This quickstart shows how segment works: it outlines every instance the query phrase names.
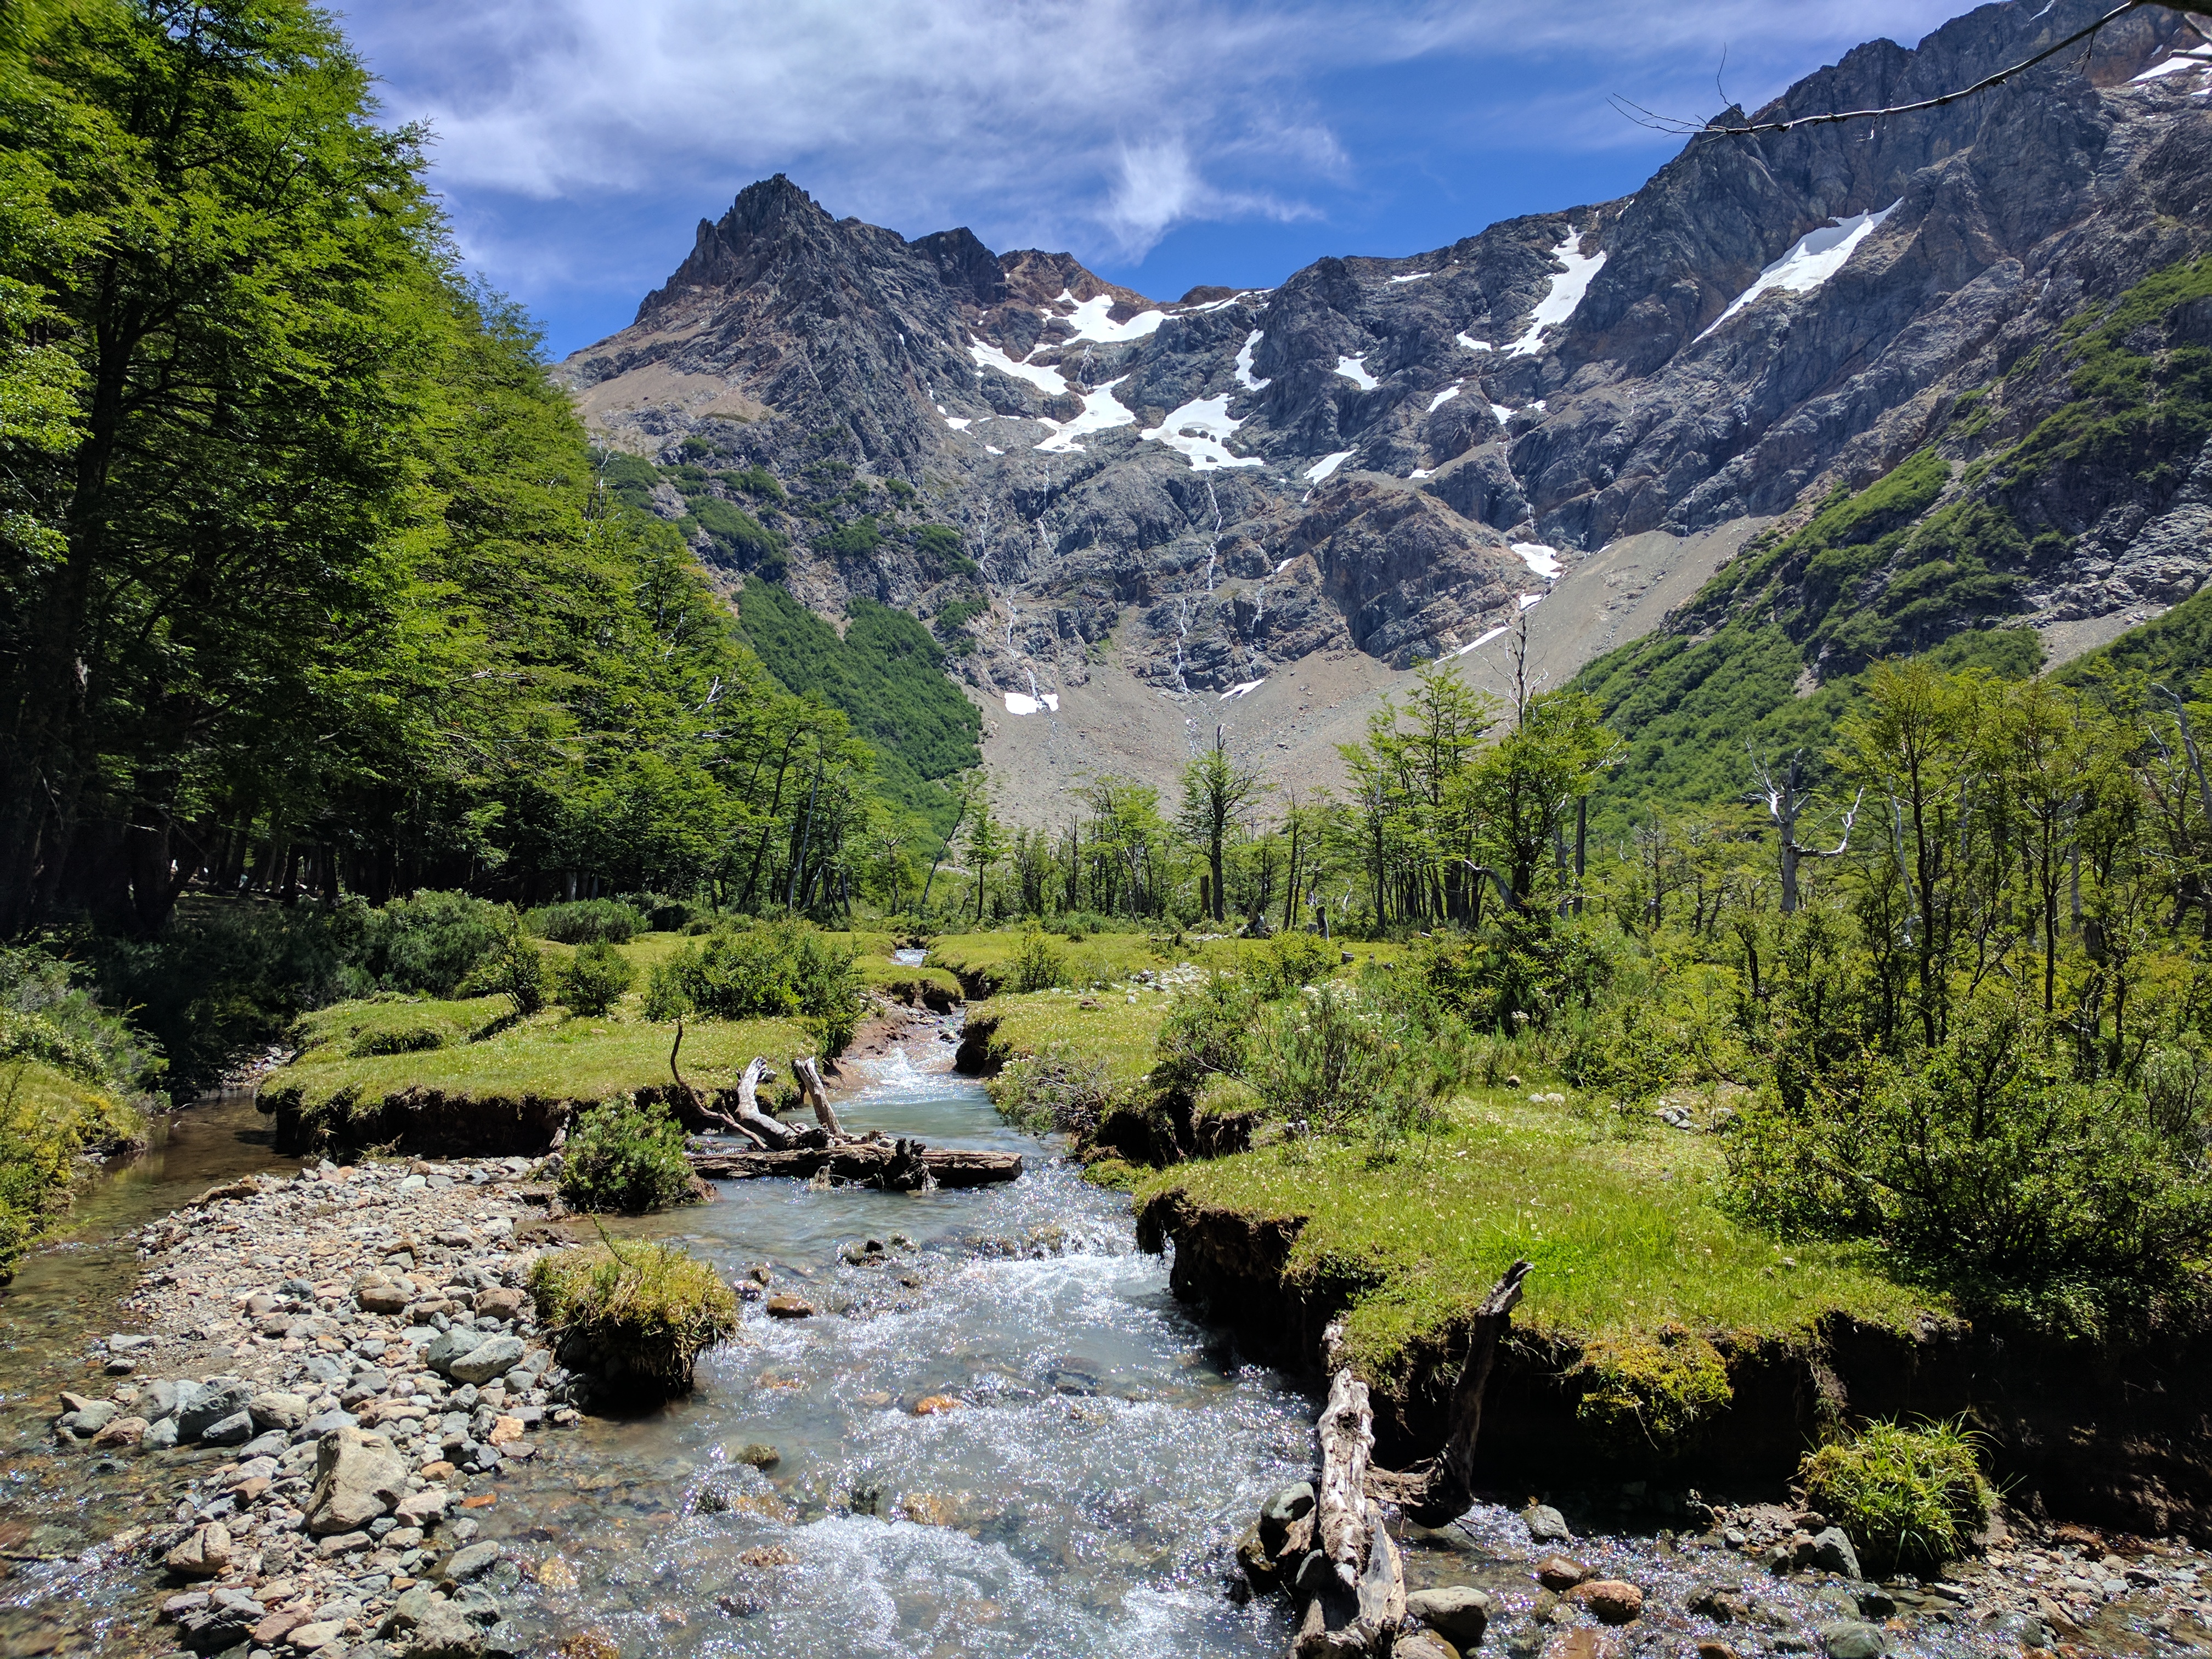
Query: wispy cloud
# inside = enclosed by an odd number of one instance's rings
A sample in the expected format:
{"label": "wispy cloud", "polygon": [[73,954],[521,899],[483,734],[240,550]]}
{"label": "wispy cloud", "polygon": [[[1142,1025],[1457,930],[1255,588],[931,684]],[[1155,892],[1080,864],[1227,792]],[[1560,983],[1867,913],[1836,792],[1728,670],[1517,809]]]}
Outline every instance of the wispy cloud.
{"label": "wispy cloud", "polygon": [[[437,132],[436,167],[469,247],[505,281],[518,264],[583,283],[658,279],[680,248],[642,246],[628,257],[607,246],[530,246],[530,228],[584,204],[602,218],[647,201],[712,214],[744,182],[787,171],[831,208],[915,232],[965,222],[995,246],[1046,245],[1132,262],[1192,222],[1291,222],[1331,215],[1333,204],[1364,187],[1362,147],[1346,137],[1390,121],[1444,142],[1545,137],[1561,150],[1616,147],[1623,138],[1605,94],[1697,95],[1727,50],[1731,94],[1751,104],[1861,39],[1884,33],[1911,41],[1953,9],[1941,0],[1711,0],[1693,7],[1614,0],[1488,0],[1482,5],[1352,0],[357,0],[347,24],[379,75],[393,118],[428,119]],[[1414,65],[1449,70],[1457,96],[1424,106],[1374,107],[1376,76]]]}

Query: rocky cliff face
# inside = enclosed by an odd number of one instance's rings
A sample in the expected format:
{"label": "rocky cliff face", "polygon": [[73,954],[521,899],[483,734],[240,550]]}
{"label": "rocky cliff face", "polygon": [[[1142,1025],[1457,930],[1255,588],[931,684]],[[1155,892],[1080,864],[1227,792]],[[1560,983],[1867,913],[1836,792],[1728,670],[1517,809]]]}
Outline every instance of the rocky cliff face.
{"label": "rocky cliff face", "polygon": [[[1102,283],[1065,253],[994,254],[964,229],[908,240],[854,220],[836,221],[781,175],[745,190],[628,328],[561,367],[588,418],[613,444],[672,460],[684,439],[708,489],[757,510],[789,543],[787,580],[818,609],[861,592],[943,623],[959,670],[991,702],[1075,726],[1097,678],[1209,705],[1316,654],[1360,653],[1380,671],[1473,648],[1545,598],[1595,615],[1613,603],[1573,584],[1602,550],[1654,532],[1723,557],[1732,526],[1798,513],[1913,454],[1954,416],[1959,398],[2018,366],[2067,321],[2212,241],[2212,64],[2160,68],[2197,43],[2165,13],[2137,14],[2101,33],[2087,64],[2072,53],[1996,92],[1916,115],[1748,137],[1695,139],[1633,197],[1500,224],[1405,260],[1327,258],[1269,291],[1195,290],[1172,305]],[[2049,519],[2013,611],[2087,641],[2193,592],[2212,563],[2201,514],[2185,498],[2195,450],[2175,457],[2169,486],[2076,490]],[[1801,82],[1760,118],[1904,103],[1966,83],[2082,25],[2099,0],[1986,6],[1944,27],[1914,51],[1875,41]],[[782,481],[781,505],[715,482],[732,468],[763,467]],[[935,555],[913,528],[929,520],[960,532],[963,557]],[[2035,396],[2015,394],[2006,418],[2037,418]]]}

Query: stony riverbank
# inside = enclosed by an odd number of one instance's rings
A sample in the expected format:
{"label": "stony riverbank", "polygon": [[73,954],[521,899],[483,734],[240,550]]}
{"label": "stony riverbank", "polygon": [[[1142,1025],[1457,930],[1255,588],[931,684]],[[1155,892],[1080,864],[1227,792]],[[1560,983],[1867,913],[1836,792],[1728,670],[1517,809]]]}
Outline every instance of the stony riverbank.
{"label": "stony riverbank", "polygon": [[535,1325],[521,1280],[536,1247],[556,1241],[542,1223],[544,1190],[524,1185],[524,1159],[380,1164],[302,1169],[295,1178],[249,1177],[221,1188],[137,1235],[145,1276],[124,1305],[131,1322],[107,1338],[90,1363],[99,1381],[64,1397],[53,1434],[62,1455],[161,1459],[176,1497],[169,1522],[115,1539],[166,1586],[147,1605],[181,1648],[198,1653],[359,1655],[360,1659],[492,1659],[516,1648],[501,1599],[520,1577],[495,1544],[472,1543],[501,1473],[536,1455],[542,1436],[576,1419],[569,1378]]}

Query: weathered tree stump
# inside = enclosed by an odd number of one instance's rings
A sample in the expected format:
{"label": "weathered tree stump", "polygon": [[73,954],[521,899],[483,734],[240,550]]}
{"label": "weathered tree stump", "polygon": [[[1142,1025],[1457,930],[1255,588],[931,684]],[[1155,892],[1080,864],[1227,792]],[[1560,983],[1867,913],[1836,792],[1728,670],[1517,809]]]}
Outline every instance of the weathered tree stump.
{"label": "weathered tree stump", "polygon": [[1531,1263],[1522,1260],[1515,1261],[1478,1307],[1470,1334],[1470,1346],[1455,1384],[1450,1410],[1451,1429],[1441,1454],[1403,1472],[1370,1470],[1366,1475],[1366,1491],[1375,1497],[1396,1504],[1410,1519],[1425,1527],[1441,1527],[1466,1511],[1473,1500],[1474,1444],[1480,1430],[1484,1395],[1500,1340],[1510,1326],[1510,1311],[1520,1300]]}

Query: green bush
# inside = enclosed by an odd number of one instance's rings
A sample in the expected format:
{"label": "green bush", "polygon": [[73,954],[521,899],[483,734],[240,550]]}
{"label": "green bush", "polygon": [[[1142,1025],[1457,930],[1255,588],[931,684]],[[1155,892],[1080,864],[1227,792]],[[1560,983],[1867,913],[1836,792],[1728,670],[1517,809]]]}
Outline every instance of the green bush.
{"label": "green bush", "polygon": [[509,908],[495,936],[493,948],[461,989],[472,994],[504,995],[510,998],[515,1016],[521,1018],[539,1012],[545,1005],[549,978],[544,955],[535,939],[524,930],[520,915]]}
{"label": "green bush", "polygon": [[624,896],[622,902],[637,911],[644,919],[644,930],[653,932],[674,932],[686,930],[700,913],[699,908],[688,902],[656,893],[646,892]]}
{"label": "green bush", "polygon": [[647,918],[629,902],[614,899],[602,898],[538,907],[528,912],[524,920],[529,932],[550,940],[579,945],[592,942],[624,943],[648,927]]}
{"label": "green bush", "polygon": [[164,1069],[161,1058],[127,1018],[101,1006],[92,992],[77,983],[82,971],[78,965],[35,949],[0,947],[0,1058],[28,1057],[41,1059],[83,1080],[124,1094],[151,1087]]}
{"label": "green bush", "polygon": [[992,1102],[1010,1121],[1035,1133],[1061,1132],[1082,1139],[1093,1133],[1116,1101],[1108,1064],[1103,1058],[1056,1043],[1038,1054],[1013,1060],[989,1082]]}
{"label": "green bush", "polygon": [[1053,988],[1065,983],[1067,969],[1066,955],[1053,946],[1042,929],[1033,921],[1026,928],[1012,960],[1015,988],[1020,993],[1033,993]]}
{"label": "green bush", "polygon": [[635,981],[635,967],[611,944],[597,942],[582,945],[556,975],[556,999],[576,1014],[596,1017],[608,1012]]}
{"label": "green bush", "polygon": [[1413,1114],[1417,1072],[1407,1032],[1397,1015],[1370,998],[1328,982],[1267,1007],[1251,1040],[1245,1078],[1271,1115],[1321,1133],[1342,1133],[1363,1123],[1382,1133],[1407,1126]]}
{"label": "green bush", "polygon": [[781,921],[720,932],[684,947],[653,971],[647,1000],[648,1018],[669,1018],[687,1006],[709,1017],[730,1019],[798,1018],[810,1022],[827,1057],[842,1053],[857,1024],[865,984],[853,946],[833,944],[811,926]]}
{"label": "green bush", "polygon": [[1725,1199],[1737,1215],[1787,1236],[1878,1239],[1899,1264],[1966,1294],[2066,1321],[2093,1319],[2117,1297],[2174,1286],[2212,1241],[2212,1186],[2201,1151],[2211,1126],[2203,1062],[2182,1053],[2151,1056],[2136,1085],[2075,1079],[2070,1050],[2038,1012],[1987,996],[1958,1015],[1950,1035],[1934,1048],[1898,1058],[1864,1054],[1760,1095],[1729,1139]]}
{"label": "green bush", "polygon": [[1248,974],[1262,996],[1271,1000],[1297,993],[1306,986],[1323,981],[1339,963],[1339,947],[1312,934],[1294,932],[1278,934],[1249,961]]}
{"label": "green bush", "polygon": [[1216,971],[1199,988],[1179,995],[1163,1022],[1156,1041],[1157,1062],[1152,1077],[1157,1087],[1187,1100],[1194,1100],[1210,1077],[1243,1075],[1261,1001],[1255,988],[1243,977]]}
{"label": "green bush", "polygon": [[1936,1422],[1916,1430],[1879,1420],[1869,1425],[1850,1441],[1823,1446],[1803,1459],[1798,1474],[1808,1504],[1844,1529],[1862,1557],[1862,1566],[1875,1572],[1930,1567],[1965,1554],[1989,1516],[1989,1491],[1978,1471],[1977,1437],[1959,1422]]}
{"label": "green bush", "polygon": [[563,1363],[584,1370],[612,1392],[662,1398],[690,1390],[696,1357],[737,1333],[738,1322],[736,1297],[708,1265],[673,1245],[646,1243],[610,1244],[602,1250],[562,1250],[538,1257],[527,1280],[539,1319],[556,1337]]}
{"label": "green bush", "polygon": [[563,1150],[559,1189],[564,1201],[579,1211],[638,1213],[659,1210],[691,1200],[695,1194],[682,1129],[662,1106],[639,1107],[625,1098],[599,1105],[581,1115],[572,1127]]}
{"label": "green bush", "polygon": [[501,908],[459,891],[424,890],[368,913],[359,950],[362,963],[381,987],[447,998],[483,963],[501,942],[502,933]]}

